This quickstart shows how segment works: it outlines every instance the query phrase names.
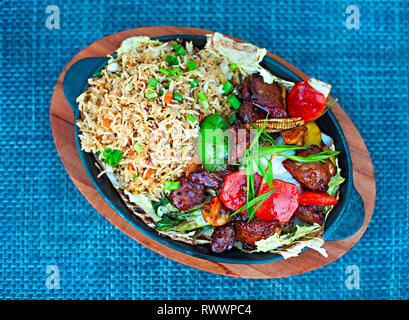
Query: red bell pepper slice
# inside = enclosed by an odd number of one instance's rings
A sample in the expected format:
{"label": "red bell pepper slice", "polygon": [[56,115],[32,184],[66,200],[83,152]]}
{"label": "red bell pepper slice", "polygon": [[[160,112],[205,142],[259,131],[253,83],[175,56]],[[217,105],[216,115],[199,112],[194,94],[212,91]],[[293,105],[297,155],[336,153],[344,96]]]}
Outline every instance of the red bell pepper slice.
{"label": "red bell pepper slice", "polygon": [[[220,195],[220,199],[226,207],[232,210],[236,211],[242,207],[247,203],[247,179],[245,170],[241,170],[228,174],[225,178],[224,183]],[[254,185],[255,193],[257,194],[263,179],[261,175],[254,173]]]}
{"label": "red bell pepper slice", "polygon": [[287,98],[287,102],[288,112],[291,117],[301,117],[306,123],[312,121],[316,119],[323,113],[326,108],[326,99],[324,95],[320,92],[312,87],[307,81],[300,81],[292,88]]}
{"label": "red bell pepper slice", "polygon": [[[276,179],[273,179],[273,190],[276,189],[260,206],[257,210],[255,214],[259,219],[264,220],[276,220],[283,224],[289,221],[292,216],[298,207],[298,201],[299,195],[297,186],[291,183]],[[263,184],[259,193],[259,195],[266,193],[272,190],[267,184]]]}
{"label": "red bell pepper slice", "polygon": [[327,193],[323,193],[309,192],[305,192],[301,193],[299,199],[299,204],[302,205],[328,206],[338,204],[338,200]]}

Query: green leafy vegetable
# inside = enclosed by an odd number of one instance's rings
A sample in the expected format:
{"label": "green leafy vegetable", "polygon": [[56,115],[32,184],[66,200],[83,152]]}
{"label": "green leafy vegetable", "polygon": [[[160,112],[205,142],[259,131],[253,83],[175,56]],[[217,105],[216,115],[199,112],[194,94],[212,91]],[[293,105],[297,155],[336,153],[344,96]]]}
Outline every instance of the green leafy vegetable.
{"label": "green leafy vegetable", "polygon": [[329,182],[328,185],[328,189],[327,193],[331,195],[331,196],[335,196],[336,192],[338,189],[338,187],[346,180],[340,174],[339,170],[336,175],[331,177]]}

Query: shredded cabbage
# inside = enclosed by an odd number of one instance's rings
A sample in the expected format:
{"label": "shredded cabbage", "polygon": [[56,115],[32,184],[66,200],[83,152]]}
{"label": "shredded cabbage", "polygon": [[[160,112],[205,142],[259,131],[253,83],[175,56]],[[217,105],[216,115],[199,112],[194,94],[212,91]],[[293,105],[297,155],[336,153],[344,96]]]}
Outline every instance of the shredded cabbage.
{"label": "shredded cabbage", "polygon": [[[303,225],[299,224],[301,225],[296,225],[296,229],[292,232],[284,234],[279,234],[275,233],[269,237],[265,239],[256,242],[256,252],[271,252],[280,254],[286,259],[293,256],[297,256],[305,246],[307,246],[318,251],[325,256],[326,254],[325,249],[320,248],[323,245],[324,241],[321,237],[306,237],[310,234],[322,230],[322,226],[317,224],[311,225]],[[290,245],[295,244],[289,248],[282,248]],[[301,241],[297,241],[302,238],[306,238]]]}

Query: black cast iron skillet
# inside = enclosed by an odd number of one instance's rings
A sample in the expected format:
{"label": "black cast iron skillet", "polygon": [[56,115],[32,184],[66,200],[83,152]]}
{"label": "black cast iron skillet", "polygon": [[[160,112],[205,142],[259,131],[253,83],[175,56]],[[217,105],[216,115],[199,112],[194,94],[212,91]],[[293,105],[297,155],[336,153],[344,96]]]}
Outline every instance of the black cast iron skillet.
{"label": "black cast iron skillet", "polygon": [[[75,135],[78,151],[82,162],[88,175],[98,191],[107,203],[123,218],[138,230],[156,241],[178,251],[203,259],[217,262],[239,264],[253,264],[270,262],[281,259],[280,255],[269,253],[246,253],[234,248],[229,251],[217,254],[211,251],[209,245],[191,245],[160,236],[155,230],[150,228],[131,212],[120,197],[108,178],[104,175],[97,179],[100,170],[96,169],[94,156],[81,150],[78,134],[78,128],[75,124]],[[353,176],[352,163],[347,143],[341,128],[334,115],[329,111],[316,121],[322,131],[334,139],[336,149],[342,152],[337,156],[342,175],[347,180],[340,186],[340,200],[327,219],[323,236],[325,240],[341,240],[349,237],[358,231],[364,220],[365,213],[363,200],[353,185]],[[96,57],[81,60],[72,65],[66,74],[63,83],[64,94],[74,113],[75,121],[79,119],[80,115],[76,98],[88,88],[87,79],[106,65],[108,57]],[[287,68],[272,58],[265,56],[261,64],[265,68],[277,76],[290,81],[296,82],[303,80]],[[194,35],[170,35],[153,38],[164,42],[177,39],[193,42],[195,47],[202,48],[206,45],[206,37]]]}

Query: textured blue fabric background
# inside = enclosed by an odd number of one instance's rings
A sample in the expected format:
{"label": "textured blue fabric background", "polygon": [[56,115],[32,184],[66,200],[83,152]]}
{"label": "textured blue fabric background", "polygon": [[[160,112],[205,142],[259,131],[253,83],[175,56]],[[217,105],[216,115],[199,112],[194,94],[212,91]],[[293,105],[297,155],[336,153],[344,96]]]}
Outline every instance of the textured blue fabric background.
{"label": "textured blue fabric background", "polygon": [[[0,4],[1,38],[0,121],[0,194],[0,298],[11,299],[55,298],[74,299],[303,299],[408,299],[409,223],[408,213],[409,57],[409,6],[407,1],[313,1],[299,0],[276,3],[272,1],[88,1],[16,1],[2,0]],[[53,142],[49,120],[49,109],[52,92],[58,75],[75,54],[91,43],[107,35],[126,29],[152,25],[179,25],[215,30],[252,42],[277,54],[301,69],[307,74],[331,83],[333,87],[332,95],[340,98],[341,105],[354,122],[367,144],[374,164],[377,181],[377,199],[372,221],[360,242],[344,256],[332,264],[303,275],[273,280],[255,280],[228,278],[192,269],[161,256],[131,240],[108,222],[86,201],[72,183],[60,161]],[[360,10],[360,30],[350,30],[345,27],[346,6],[356,4]],[[59,6],[61,29],[47,30],[45,8],[52,4]],[[57,265],[60,270],[60,290],[50,290],[45,286],[47,265]],[[353,290],[346,287],[347,268],[355,264],[360,270],[360,288]]]}

